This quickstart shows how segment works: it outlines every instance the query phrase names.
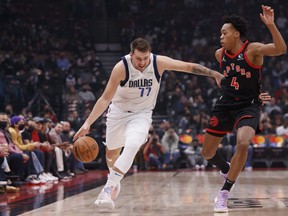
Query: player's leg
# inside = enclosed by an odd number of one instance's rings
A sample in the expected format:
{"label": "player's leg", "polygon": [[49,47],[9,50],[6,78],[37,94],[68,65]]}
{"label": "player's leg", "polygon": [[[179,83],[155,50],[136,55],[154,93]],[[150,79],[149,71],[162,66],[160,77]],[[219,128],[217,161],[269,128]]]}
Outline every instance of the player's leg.
{"label": "player's leg", "polygon": [[242,118],[242,120],[240,116],[241,121],[235,121],[238,122],[237,128],[236,139],[237,137],[236,146],[236,150],[231,160],[230,169],[228,173],[227,178],[222,188],[218,194],[215,204],[214,209],[215,212],[227,212],[228,210],[227,204],[228,202],[229,193],[233,186],[239,174],[243,168],[245,164],[247,159],[248,149],[250,144],[252,140],[255,135],[255,130],[258,126],[258,122],[259,122],[257,118]]}
{"label": "player's leg", "polygon": [[[112,199],[114,199],[118,196],[120,189],[120,182],[124,176],[128,171],[132,165],[132,164],[137,153],[142,144],[144,144],[147,138],[148,133],[150,125],[150,121],[146,121],[143,119],[140,120],[135,118],[134,120],[131,119],[126,125],[125,130],[121,133],[125,136],[125,141],[124,148],[121,154],[117,157],[117,150],[114,151],[109,147],[114,143],[118,141],[116,140],[109,139],[107,143],[107,148],[110,149],[107,153],[107,159],[116,159],[114,165],[109,174],[108,179],[103,189],[94,204],[101,206],[110,208],[114,208],[114,203]],[[110,161],[111,165],[114,161]],[[141,122],[141,124],[138,123]]]}
{"label": "player's leg", "polygon": [[120,155],[120,153],[122,149],[122,147],[120,148],[109,150],[106,146],[106,163],[109,169],[110,172],[113,169],[115,161],[117,160]]}
{"label": "player's leg", "polygon": [[[121,154],[116,160],[113,167],[110,172],[108,179],[104,187],[95,202],[96,205],[103,207],[114,208],[115,204],[114,204],[113,200],[116,199],[121,189],[120,182],[124,176],[128,171],[132,165],[134,158],[138,151],[140,147],[145,141],[147,137],[147,134],[143,133],[132,133],[127,137],[126,141],[125,146],[122,153]],[[109,150],[111,155],[113,151]]]}
{"label": "player's leg", "polygon": [[[221,142],[222,138],[222,133],[219,133],[220,130],[217,132],[220,134],[217,136],[218,135],[211,132],[210,132],[205,135],[202,152],[203,157],[210,163],[216,166],[220,169],[220,173],[224,178],[226,183],[227,179],[227,174],[230,168],[229,164],[226,161],[218,150],[219,143]],[[216,198],[215,199],[214,211],[217,212],[225,212],[229,211],[227,206],[228,202],[229,191],[224,190],[224,191],[220,190]]]}
{"label": "player's leg", "polygon": [[[106,162],[110,172],[109,172],[106,184],[99,194],[95,203],[97,205],[100,207],[109,208],[114,208],[115,205],[113,199],[115,198],[115,194],[119,195],[118,194],[120,190],[120,180],[124,177],[120,172],[115,180],[115,171],[113,170],[114,164],[120,154],[121,150],[125,143],[125,134],[124,136],[125,129],[124,125],[125,125],[126,118],[123,117],[119,115],[119,118],[109,117],[107,118],[106,139],[105,146],[106,144]],[[111,172],[112,174],[113,177],[111,177]]]}
{"label": "player's leg", "polygon": [[239,174],[245,165],[247,158],[249,146],[252,140],[255,135],[255,131],[252,127],[248,126],[244,126],[240,128],[239,128],[237,132],[237,136],[236,149],[235,153],[232,158],[231,161],[230,169],[228,175],[228,179],[232,181],[236,180]]}
{"label": "player's leg", "polygon": [[206,134],[204,140],[202,151],[202,154],[205,160],[206,160],[210,163],[216,166],[220,169],[221,173],[221,175],[224,175],[228,173],[229,169],[229,165],[226,161],[222,155],[218,150],[219,143],[221,142],[222,138],[222,136],[217,136],[207,133]]}

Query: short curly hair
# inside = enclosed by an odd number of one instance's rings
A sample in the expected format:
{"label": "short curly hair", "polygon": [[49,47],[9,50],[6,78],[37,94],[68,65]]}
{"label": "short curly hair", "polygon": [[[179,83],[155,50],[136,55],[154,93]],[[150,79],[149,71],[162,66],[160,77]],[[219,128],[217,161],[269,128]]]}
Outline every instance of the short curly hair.
{"label": "short curly hair", "polygon": [[231,15],[229,16],[225,16],[223,19],[224,23],[228,23],[232,24],[233,27],[238,31],[239,31],[241,37],[246,37],[248,33],[248,23],[243,17],[235,15]]}

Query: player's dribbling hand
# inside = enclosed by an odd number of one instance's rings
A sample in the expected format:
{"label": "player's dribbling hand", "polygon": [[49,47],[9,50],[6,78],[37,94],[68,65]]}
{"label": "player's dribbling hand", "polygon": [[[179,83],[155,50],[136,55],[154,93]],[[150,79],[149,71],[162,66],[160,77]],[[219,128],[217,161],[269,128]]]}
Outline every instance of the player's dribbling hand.
{"label": "player's dribbling hand", "polygon": [[263,13],[260,13],[260,17],[263,22],[267,25],[275,24],[274,23],[274,11],[270,6],[266,6],[262,5],[262,7]]}
{"label": "player's dribbling hand", "polygon": [[262,104],[267,104],[271,101],[271,97],[268,93],[264,92],[262,93],[260,93],[259,98],[262,102]]}
{"label": "player's dribbling hand", "polygon": [[221,88],[221,83],[223,78],[225,78],[225,76],[223,74],[219,73],[217,73],[215,77],[216,82],[219,87]]}
{"label": "player's dribbling hand", "polygon": [[90,129],[90,125],[85,122],[82,126],[76,133],[73,138],[73,141],[77,140],[78,138],[84,136],[88,133]]}

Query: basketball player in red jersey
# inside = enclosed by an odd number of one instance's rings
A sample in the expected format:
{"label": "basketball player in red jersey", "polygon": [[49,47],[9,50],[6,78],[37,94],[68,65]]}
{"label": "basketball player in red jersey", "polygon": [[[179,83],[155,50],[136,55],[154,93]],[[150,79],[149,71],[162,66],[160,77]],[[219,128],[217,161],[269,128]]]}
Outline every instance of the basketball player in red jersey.
{"label": "basketball player in red jersey", "polygon": [[[247,22],[241,17],[233,15],[225,18],[221,31],[220,41],[222,48],[218,49],[215,54],[217,60],[220,64],[220,68],[225,78],[221,80],[222,95],[218,100],[212,112],[209,126],[207,128],[202,153],[206,160],[220,168],[220,172],[226,181],[215,200],[214,212],[228,212],[227,204],[229,193],[239,174],[245,164],[249,145],[256,132],[258,131],[261,102],[257,99],[260,94],[261,78],[261,68],[264,56],[277,56],[286,53],[286,45],[274,22],[274,12],[271,7],[262,5],[263,13],[260,14],[261,21],[266,25],[272,36],[273,43],[264,44],[257,42],[249,43],[245,38],[247,30]],[[232,131],[235,128],[237,132],[236,152],[231,160],[231,165],[227,163],[217,150],[219,144],[224,135]]]}

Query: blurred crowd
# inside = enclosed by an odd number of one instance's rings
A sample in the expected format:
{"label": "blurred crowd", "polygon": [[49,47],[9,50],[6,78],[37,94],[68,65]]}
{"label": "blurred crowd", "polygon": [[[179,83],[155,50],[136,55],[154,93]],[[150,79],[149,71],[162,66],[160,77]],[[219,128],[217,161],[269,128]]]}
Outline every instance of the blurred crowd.
{"label": "blurred crowd", "polygon": [[[35,173],[37,178],[42,174],[57,177],[57,164],[51,165],[49,161],[58,154],[72,162],[71,145],[60,145],[67,142],[71,144],[71,140],[61,138],[66,130],[64,125],[69,124],[73,132],[80,127],[107,83],[110,71],[105,71],[94,47],[96,30],[92,21],[103,16],[103,11],[93,15],[92,8],[98,5],[105,7],[107,16],[112,19],[117,19],[119,26],[119,41],[123,48],[123,55],[129,52],[129,44],[135,37],[144,37],[151,41],[153,52],[174,58],[199,63],[217,70],[218,66],[214,56],[215,50],[220,46],[219,39],[223,16],[233,13],[244,15],[250,23],[248,37],[249,41],[261,41],[265,43],[272,41],[270,34],[257,15],[261,12],[260,1],[254,0],[249,1],[229,0],[218,1],[200,0],[183,0],[179,1],[167,0],[109,0],[105,1],[81,0],[63,0],[59,1],[45,0],[40,2],[35,0],[0,0],[0,108],[3,125],[6,121],[8,126],[1,128],[2,137],[15,149],[18,159],[25,156],[25,160],[21,160],[22,167],[15,167],[10,163],[10,169],[23,180]],[[162,130],[160,124],[153,125],[148,142],[143,147],[137,158],[139,166],[160,169],[172,166],[185,154],[190,167],[204,168],[208,164],[198,156],[201,151],[196,135],[204,133],[209,117],[209,113],[220,93],[215,81],[211,78],[166,72],[163,77],[154,116],[165,116],[165,121],[169,122],[169,127],[165,126]],[[262,74],[262,90],[271,94],[271,104],[263,106],[261,125],[266,133],[276,133],[280,126],[287,136],[287,123],[284,114],[288,112],[288,55],[265,59]],[[261,3],[271,5],[275,12],[275,21],[284,38],[288,38],[288,22],[287,18],[288,2],[277,0],[266,0]],[[92,126],[94,136],[105,140],[105,115]],[[184,134],[188,134],[195,139],[189,143],[189,148],[182,149],[179,137]],[[34,156],[38,157],[41,172],[36,173],[30,162]],[[19,146],[12,136],[15,131],[22,134],[22,144]],[[79,167],[60,168],[61,173],[85,168],[78,163]],[[50,131],[54,131],[58,138],[54,140],[47,139]],[[41,131],[44,136],[36,136]],[[34,146],[28,150],[27,144]],[[61,151],[56,150],[59,146]],[[45,136],[47,140],[42,140]]]}
{"label": "blurred crowd", "polygon": [[10,187],[14,187],[16,188],[26,183],[33,184],[54,183],[60,180],[68,180],[76,174],[81,174],[88,172],[84,167],[83,163],[77,160],[72,153],[72,139],[73,131],[69,122],[68,121],[64,121],[53,123],[51,119],[47,119],[37,116],[32,118],[26,119],[22,116],[14,116],[10,118],[6,113],[0,113],[0,162],[1,166],[0,171],[0,180],[2,184],[6,183]]}

